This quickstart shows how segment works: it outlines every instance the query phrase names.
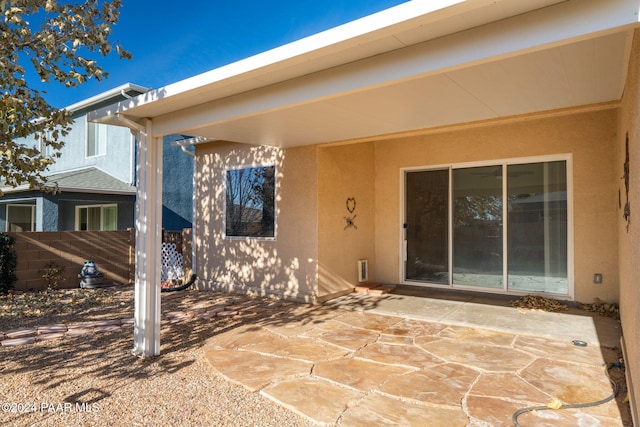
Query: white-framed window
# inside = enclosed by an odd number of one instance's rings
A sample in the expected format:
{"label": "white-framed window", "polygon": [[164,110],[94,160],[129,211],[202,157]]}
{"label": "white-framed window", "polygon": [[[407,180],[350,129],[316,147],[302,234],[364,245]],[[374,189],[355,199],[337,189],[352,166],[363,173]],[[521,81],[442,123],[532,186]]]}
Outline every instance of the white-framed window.
{"label": "white-framed window", "polygon": [[107,125],[91,122],[87,122],[87,134],[86,157],[91,157],[106,155],[107,135]]}
{"label": "white-framed window", "polygon": [[76,206],[75,225],[76,230],[81,231],[110,231],[117,230],[117,204],[107,204],[105,205],[96,205]]}
{"label": "white-framed window", "polygon": [[226,170],[226,185],[225,232],[227,237],[275,238],[275,165],[252,167]]}
{"label": "white-framed window", "polygon": [[6,231],[14,232],[35,231],[35,205],[27,204],[8,204],[6,207]]}
{"label": "white-framed window", "polygon": [[541,292],[572,296],[572,264],[571,233],[572,227],[571,158],[568,154],[538,158],[512,159],[474,164],[457,164],[421,169],[404,170],[404,214],[403,235],[404,283],[431,284],[470,289],[481,289],[510,293]]}

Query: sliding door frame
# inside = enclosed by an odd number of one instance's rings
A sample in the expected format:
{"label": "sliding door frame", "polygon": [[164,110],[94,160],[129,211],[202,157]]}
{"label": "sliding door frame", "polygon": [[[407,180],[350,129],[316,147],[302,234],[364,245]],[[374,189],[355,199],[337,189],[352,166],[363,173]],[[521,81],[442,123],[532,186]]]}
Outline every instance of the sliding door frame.
{"label": "sliding door frame", "polygon": [[[571,153],[563,154],[490,160],[484,161],[445,164],[400,168],[400,196],[399,253],[399,283],[406,285],[419,286],[441,289],[450,289],[513,295],[544,294],[564,299],[573,300],[575,293],[574,266],[574,218],[573,195],[573,159]],[[566,165],[567,207],[567,294],[560,294],[545,292],[521,291],[509,289],[507,281],[503,279],[503,288],[494,288],[458,285],[453,284],[453,223],[451,219],[453,209],[454,197],[452,197],[453,171],[457,169],[491,166],[501,166],[504,172],[509,165],[552,162],[564,161]],[[405,223],[407,223],[407,202],[406,198],[407,182],[407,174],[413,172],[444,170],[449,170],[448,225],[448,259],[449,277],[448,284],[432,283],[406,279],[407,244]],[[503,231],[502,235],[503,251],[503,278],[508,279],[508,229],[507,222],[508,214],[507,191],[507,174],[503,173],[502,182],[503,207]]]}

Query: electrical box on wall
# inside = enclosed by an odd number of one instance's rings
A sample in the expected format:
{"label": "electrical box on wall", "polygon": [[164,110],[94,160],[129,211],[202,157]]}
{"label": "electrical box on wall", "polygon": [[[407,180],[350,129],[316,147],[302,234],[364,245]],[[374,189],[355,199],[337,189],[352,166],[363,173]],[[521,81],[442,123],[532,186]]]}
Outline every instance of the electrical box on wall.
{"label": "electrical box on wall", "polygon": [[603,282],[603,275],[599,273],[595,273],[593,279],[593,283],[596,284],[602,284]]}

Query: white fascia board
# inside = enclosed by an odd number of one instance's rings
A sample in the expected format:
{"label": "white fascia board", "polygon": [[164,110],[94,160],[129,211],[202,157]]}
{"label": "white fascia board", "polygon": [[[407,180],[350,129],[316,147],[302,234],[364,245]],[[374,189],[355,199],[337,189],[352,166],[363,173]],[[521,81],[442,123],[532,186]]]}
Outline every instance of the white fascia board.
{"label": "white fascia board", "polygon": [[105,101],[116,96],[120,95],[124,92],[131,90],[142,93],[150,92],[150,89],[142,86],[131,83],[126,83],[117,87],[101,93],[94,96],[65,107],[64,110],[72,112],[87,108]]}
{"label": "white fascia board", "polygon": [[312,53],[328,47],[337,45],[348,41],[355,45],[362,42],[360,38],[375,34],[381,30],[399,25],[417,17],[443,11],[453,6],[465,6],[454,9],[456,14],[495,2],[495,0],[431,0],[429,1],[410,1],[388,9],[336,27],[227,65],[175,83],[150,93],[148,98],[159,97],[165,98],[233,77],[260,70],[266,67]]}
{"label": "white fascia board", "polygon": [[[140,95],[132,100],[122,101],[89,114],[90,121],[110,122],[108,117],[113,116],[117,113],[123,113],[135,117],[154,117],[154,115],[138,114],[133,110],[150,104],[165,101],[175,96],[201,90],[205,86],[218,84],[223,85],[230,80],[241,80],[262,79],[272,81],[274,74],[280,69],[304,62],[319,55],[330,55],[333,50],[340,51],[422,25],[450,18],[496,3],[496,0],[414,0],[396,6],[282,46],[230,64]],[[507,2],[511,0],[502,0],[498,3]],[[418,19],[422,21],[418,24],[414,23]]]}
{"label": "white fascia board", "polygon": [[621,32],[638,25],[638,0],[583,0],[566,2],[419,44],[259,89],[162,115],[154,119],[154,131],[159,135],[174,133],[198,134],[196,129],[209,125],[312,102],[330,99],[334,97],[440,73],[533,52],[617,32]]}

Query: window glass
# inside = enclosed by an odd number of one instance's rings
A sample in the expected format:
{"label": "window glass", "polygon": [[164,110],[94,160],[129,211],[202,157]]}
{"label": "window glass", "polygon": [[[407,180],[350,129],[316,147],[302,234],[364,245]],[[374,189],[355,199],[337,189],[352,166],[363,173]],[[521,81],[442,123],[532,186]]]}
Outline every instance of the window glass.
{"label": "window glass", "polygon": [[544,163],[508,165],[508,263],[509,287],[516,290],[558,293],[568,293],[567,266],[567,246],[568,238],[566,161]]}
{"label": "window glass", "polygon": [[85,206],[77,207],[77,230],[86,231],[100,231],[117,230],[117,205],[99,205],[95,206]]}
{"label": "window glass", "polygon": [[520,292],[545,292],[564,295],[569,294],[569,254],[568,235],[570,227],[568,205],[568,172],[566,160],[520,163],[515,162],[475,167],[451,167],[447,170],[410,171],[406,173],[405,188],[405,222],[404,226],[405,264],[404,279],[410,281],[464,287],[486,288]]}
{"label": "window glass", "polygon": [[107,125],[90,122],[88,122],[87,152],[87,157],[97,156],[106,154],[107,129]]}
{"label": "window glass", "polygon": [[406,222],[404,226],[407,238],[406,279],[411,280],[447,284],[449,283],[449,229],[448,225],[449,211],[449,170],[433,170],[413,172],[409,173],[406,178]]}
{"label": "window glass", "polygon": [[117,229],[117,206],[108,206],[103,208],[103,230],[113,231]]}
{"label": "window glass", "polygon": [[229,170],[226,174],[226,235],[232,237],[256,237],[269,238],[275,236],[275,166],[270,166]]}
{"label": "window glass", "polygon": [[34,212],[34,205],[7,205],[7,212],[6,231],[16,232],[35,231]]}
{"label": "window glass", "polygon": [[497,288],[503,288],[502,208],[502,167],[496,166],[457,169],[453,170],[453,279],[455,284]]}

